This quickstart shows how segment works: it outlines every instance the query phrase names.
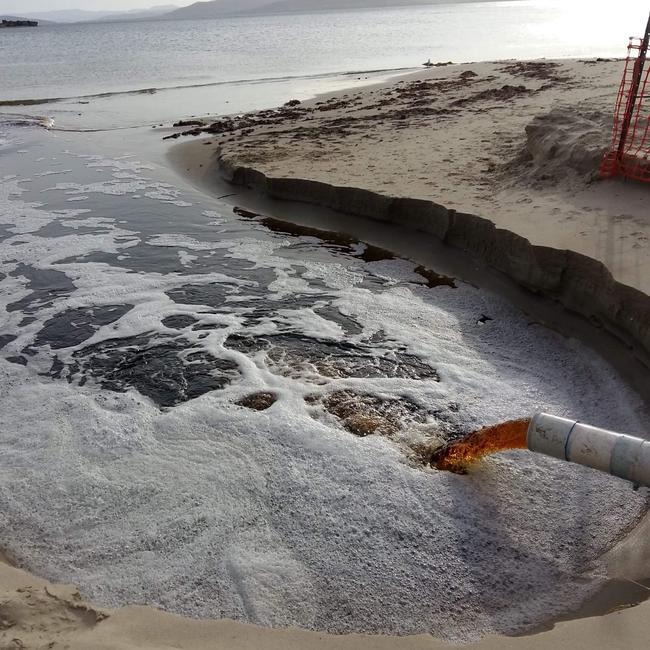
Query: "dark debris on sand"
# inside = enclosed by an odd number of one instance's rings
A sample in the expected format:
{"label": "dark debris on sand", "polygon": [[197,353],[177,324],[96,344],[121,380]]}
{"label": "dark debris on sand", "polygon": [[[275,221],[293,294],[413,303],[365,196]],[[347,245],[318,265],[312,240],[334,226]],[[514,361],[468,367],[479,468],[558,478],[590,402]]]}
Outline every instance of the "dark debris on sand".
{"label": "dark debris on sand", "polygon": [[[509,84],[495,85],[496,76],[481,76],[469,69],[449,78],[406,81],[369,93],[366,97],[374,96],[376,100],[364,104],[362,92],[331,98],[306,107],[297,100],[291,100],[281,107],[240,115],[222,117],[208,124],[195,120],[179,122],[173,126],[193,126],[188,130],[171,134],[164,139],[184,136],[213,135],[239,138],[258,133],[260,138],[266,138],[271,134],[299,139],[319,140],[350,135],[357,129],[366,129],[369,123],[389,123],[397,129],[433,120],[452,119],[464,106],[481,104],[481,110],[488,110],[570,80],[559,63],[542,61],[524,62],[507,64],[499,70],[515,77],[547,82],[538,88]],[[476,92],[467,95],[467,87],[476,88]],[[335,118],[328,117],[333,111],[340,111]]]}

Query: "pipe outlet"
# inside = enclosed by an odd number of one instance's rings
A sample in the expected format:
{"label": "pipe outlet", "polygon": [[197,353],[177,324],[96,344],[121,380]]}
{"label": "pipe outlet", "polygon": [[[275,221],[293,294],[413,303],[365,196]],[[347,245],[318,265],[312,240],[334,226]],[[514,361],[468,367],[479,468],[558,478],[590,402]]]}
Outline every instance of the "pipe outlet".
{"label": "pipe outlet", "polygon": [[650,486],[650,441],[591,426],[575,421],[539,412],[532,419],[527,432],[527,447],[532,451],[599,470],[629,481],[637,485]]}

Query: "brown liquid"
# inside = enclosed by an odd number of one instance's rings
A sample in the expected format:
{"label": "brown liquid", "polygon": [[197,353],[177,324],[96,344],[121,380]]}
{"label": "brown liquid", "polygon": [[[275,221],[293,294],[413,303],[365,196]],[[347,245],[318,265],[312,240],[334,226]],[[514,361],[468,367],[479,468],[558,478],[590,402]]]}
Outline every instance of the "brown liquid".
{"label": "brown liquid", "polygon": [[435,452],[431,458],[431,465],[438,469],[458,473],[464,473],[468,465],[490,454],[511,449],[521,449],[527,447],[527,430],[531,420],[515,420],[493,426],[471,433],[463,439],[450,444]]}

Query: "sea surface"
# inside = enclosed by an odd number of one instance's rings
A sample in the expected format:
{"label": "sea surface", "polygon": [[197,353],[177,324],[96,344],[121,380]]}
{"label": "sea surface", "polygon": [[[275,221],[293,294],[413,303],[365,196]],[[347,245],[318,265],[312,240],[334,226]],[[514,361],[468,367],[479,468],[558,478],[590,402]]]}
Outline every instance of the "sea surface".
{"label": "sea surface", "polygon": [[[624,10],[614,11],[608,2],[560,2],[553,0],[512,0],[504,1],[303,14],[240,17],[198,21],[171,21],[44,26],[28,30],[4,30],[0,35],[0,103],[18,100],[39,102],[29,112],[53,114],[59,122],[122,126],[171,119],[180,115],[236,112],[271,106],[295,96],[300,99],[331,90],[381,80],[404,69],[418,68],[425,60],[462,62],[514,58],[623,56],[629,35],[640,34],[647,19],[647,5],[640,0],[626,2]],[[56,98],[68,100],[52,105],[43,101]],[[130,93],[116,100],[112,93]]]}
{"label": "sea surface", "polygon": [[[351,236],[291,226],[276,205],[273,219],[240,208],[237,195],[219,200],[197,188],[170,167],[160,132],[150,127],[152,119],[187,117],[189,105],[199,114],[270,105],[370,76],[369,70],[414,65],[424,58],[458,59],[540,54],[546,22],[520,27],[516,39],[483,38],[483,50],[468,34],[487,20],[512,28],[526,5],[538,17],[541,3],[508,3],[180,23],[54,27],[2,35],[2,98],[77,97],[59,102],[7,107],[0,129],[0,547],[21,566],[51,579],[80,586],[83,596],[103,605],[145,604],[196,617],[224,617],[274,627],[293,625],[322,631],[397,634],[426,633],[463,642],[492,632],[519,633],[581,604],[606,579],[600,556],[626,535],[647,509],[647,497],[614,478],[518,450],[493,457],[465,477],[431,470],[422,461],[422,451],[482,426],[544,410],[631,432],[648,430],[649,415],[640,398],[604,359],[582,343],[551,331],[500,297],[448,274],[442,263],[426,268]],[[573,45],[557,26],[544,54],[612,54],[605,46]],[[193,89],[81,99],[81,95],[212,82],[199,103]]]}

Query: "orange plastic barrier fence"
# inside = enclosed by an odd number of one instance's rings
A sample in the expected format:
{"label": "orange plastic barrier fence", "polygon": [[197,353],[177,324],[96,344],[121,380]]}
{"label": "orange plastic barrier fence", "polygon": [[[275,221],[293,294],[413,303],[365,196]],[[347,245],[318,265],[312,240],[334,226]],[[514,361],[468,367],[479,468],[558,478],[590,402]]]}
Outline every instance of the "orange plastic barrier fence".
{"label": "orange plastic barrier fence", "polygon": [[644,38],[631,38],[622,81],[619,89],[614,117],[613,137],[610,148],[604,156],[600,171],[602,177],[611,178],[618,175],[645,182],[650,182],[650,66],[646,65],[648,45],[648,35]]}

